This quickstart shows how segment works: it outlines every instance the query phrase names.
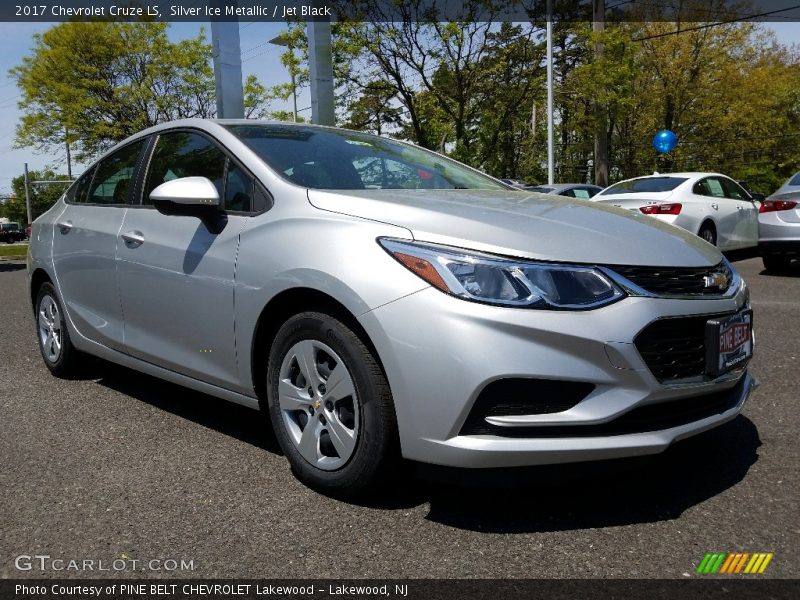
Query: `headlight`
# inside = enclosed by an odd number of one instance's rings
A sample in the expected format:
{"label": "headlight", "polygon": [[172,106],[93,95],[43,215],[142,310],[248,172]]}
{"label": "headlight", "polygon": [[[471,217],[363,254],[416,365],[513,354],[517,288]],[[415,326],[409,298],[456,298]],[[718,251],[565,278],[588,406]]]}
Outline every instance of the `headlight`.
{"label": "headlight", "polygon": [[590,309],[609,304],[623,297],[624,293],[603,273],[593,267],[552,264],[511,260],[496,256],[449,247],[381,238],[378,242],[399,262],[433,286],[444,292],[466,299],[490,304],[547,309]]}

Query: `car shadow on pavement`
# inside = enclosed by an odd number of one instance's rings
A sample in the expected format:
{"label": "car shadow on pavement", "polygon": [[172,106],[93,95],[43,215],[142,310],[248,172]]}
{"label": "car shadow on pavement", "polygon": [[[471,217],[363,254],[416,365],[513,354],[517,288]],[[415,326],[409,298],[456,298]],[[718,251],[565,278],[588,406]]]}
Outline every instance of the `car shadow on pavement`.
{"label": "car shadow on pavement", "polygon": [[10,262],[2,261],[0,264],[0,272],[11,272],[26,269],[26,263],[22,262]]}
{"label": "car shadow on pavement", "polygon": [[[758,459],[757,450],[761,443],[756,426],[743,415],[731,422],[675,444],[665,452],[656,456],[569,465],[557,465],[508,469],[455,469],[417,465],[406,462],[388,476],[386,484],[372,496],[353,504],[379,510],[395,510],[430,504],[426,519],[460,529],[510,534],[606,527],[676,519],[687,509],[719,494],[740,482]],[[96,358],[88,365],[83,379],[93,379],[99,384],[173,414],[276,454],[283,454],[265,418],[248,409]]]}
{"label": "car shadow on pavement", "polygon": [[282,453],[269,425],[260,413],[244,406],[229,402],[99,359],[94,359],[87,367],[84,379],[95,379],[99,384],[190,421],[276,454]]}
{"label": "car shadow on pavement", "polygon": [[740,482],[758,459],[757,449],[761,444],[756,426],[743,415],[729,423],[674,445],[663,454],[641,459],[508,470],[504,474],[490,473],[486,482],[479,472],[465,473],[466,481],[445,484],[420,481],[412,496],[425,497],[430,504],[429,520],[462,529],[500,533],[543,532],[606,527],[676,519],[687,509],[719,494]]}

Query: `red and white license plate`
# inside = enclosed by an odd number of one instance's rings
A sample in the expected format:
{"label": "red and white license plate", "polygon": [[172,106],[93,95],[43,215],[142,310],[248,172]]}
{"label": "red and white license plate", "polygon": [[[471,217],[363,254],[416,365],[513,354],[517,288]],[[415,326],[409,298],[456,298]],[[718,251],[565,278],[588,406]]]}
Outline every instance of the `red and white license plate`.
{"label": "red and white license plate", "polygon": [[752,357],[753,350],[752,333],[752,310],[744,310],[732,316],[709,320],[706,325],[706,371],[708,375],[715,377],[743,365]]}

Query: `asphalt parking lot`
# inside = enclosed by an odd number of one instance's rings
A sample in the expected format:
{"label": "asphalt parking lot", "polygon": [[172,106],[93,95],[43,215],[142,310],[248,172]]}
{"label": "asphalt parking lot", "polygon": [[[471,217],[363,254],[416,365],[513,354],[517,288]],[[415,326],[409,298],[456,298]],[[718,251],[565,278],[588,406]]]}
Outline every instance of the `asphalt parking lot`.
{"label": "asphalt parking lot", "polygon": [[757,345],[751,368],[762,384],[736,421],[679,444],[651,461],[601,473],[573,474],[561,484],[548,472],[522,470],[512,480],[444,483],[400,473],[384,497],[359,506],[322,497],[297,483],[257,413],[97,360],[82,379],[66,381],[50,377],[37,351],[23,264],[0,261],[0,577],[92,576],[92,572],[16,570],[15,556],[40,554],[68,560],[193,559],[193,572],[151,571],[137,575],[165,577],[390,577],[394,578],[459,577],[690,577],[707,551],[776,553],[764,577],[797,577],[800,572],[800,410],[800,268],[785,276],[764,275],[759,258],[736,262],[752,289]]}

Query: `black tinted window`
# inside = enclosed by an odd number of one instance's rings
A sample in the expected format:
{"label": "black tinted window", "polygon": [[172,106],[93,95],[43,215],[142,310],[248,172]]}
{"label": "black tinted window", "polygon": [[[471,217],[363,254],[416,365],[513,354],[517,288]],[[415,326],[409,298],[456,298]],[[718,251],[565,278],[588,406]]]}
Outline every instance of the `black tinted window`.
{"label": "black tinted window", "polygon": [[98,165],[88,193],[88,202],[96,204],[127,204],[134,174],[139,155],[144,144],[144,140],[129,145],[119,150],[101,161]]}
{"label": "black tinted window", "polygon": [[659,192],[671,191],[687,180],[685,178],[673,177],[648,177],[621,182],[610,187],[602,192],[602,195],[631,193],[646,192],[654,193]]}
{"label": "black tinted window", "polygon": [[87,202],[87,194],[93,178],[96,167],[93,167],[85,172],[70,189],[67,195],[68,202],[83,203]]}
{"label": "black tinted window", "polygon": [[149,195],[160,184],[178,178],[197,176],[206,177],[215,184],[222,198],[224,191],[224,178],[226,157],[223,152],[208,139],[198,134],[189,132],[173,132],[163,134],[159,137],[152,157],[142,200],[143,204],[150,204]]}
{"label": "black tinted window", "polygon": [[258,185],[256,185],[254,194],[252,211],[257,213],[265,211],[272,207],[273,201],[270,195]]}
{"label": "black tinted window", "polygon": [[225,189],[224,207],[226,211],[250,212],[251,208],[251,200],[253,189],[253,181],[242,169],[230,162],[229,164]]}

